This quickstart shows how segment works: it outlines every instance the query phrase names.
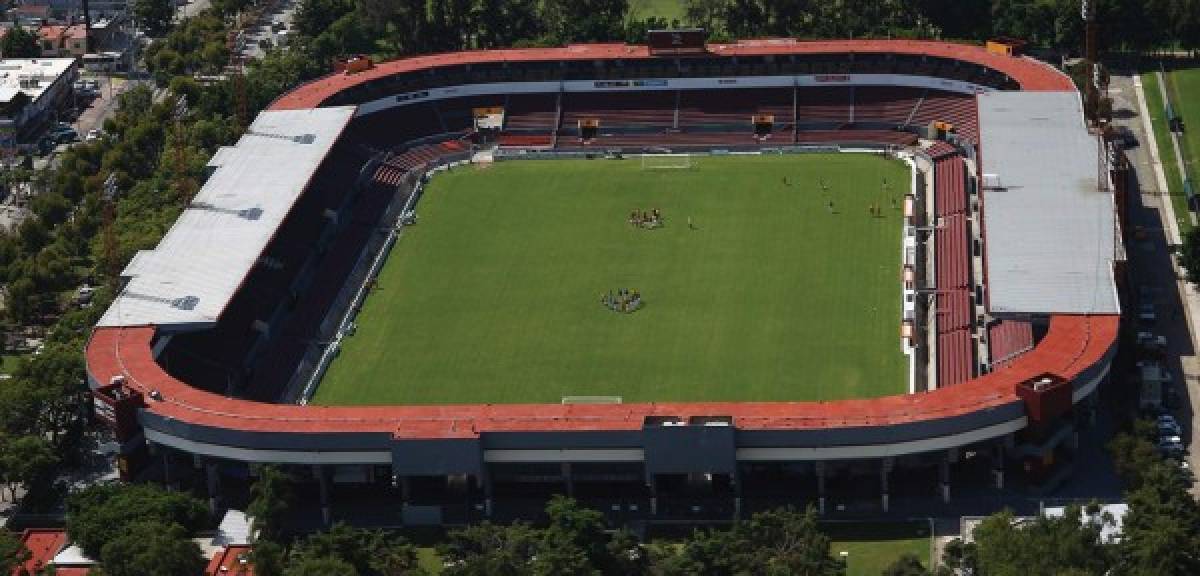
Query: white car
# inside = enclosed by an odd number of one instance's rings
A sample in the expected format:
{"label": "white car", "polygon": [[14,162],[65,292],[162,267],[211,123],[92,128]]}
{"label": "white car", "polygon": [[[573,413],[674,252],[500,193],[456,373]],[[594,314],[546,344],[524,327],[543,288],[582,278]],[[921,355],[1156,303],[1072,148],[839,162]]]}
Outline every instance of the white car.
{"label": "white car", "polygon": [[100,139],[103,135],[102,131],[98,129],[94,129],[89,131],[85,139],[85,141],[91,142]]}

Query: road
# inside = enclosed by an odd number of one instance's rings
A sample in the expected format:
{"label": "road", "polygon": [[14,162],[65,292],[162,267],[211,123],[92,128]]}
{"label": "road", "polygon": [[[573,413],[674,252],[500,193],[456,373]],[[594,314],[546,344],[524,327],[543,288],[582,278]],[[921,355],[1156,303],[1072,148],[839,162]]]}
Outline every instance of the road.
{"label": "road", "polygon": [[[1193,424],[1193,416],[1200,412],[1200,367],[1194,335],[1196,331],[1194,322],[1200,318],[1193,310],[1200,310],[1200,295],[1183,281],[1171,255],[1169,245],[1178,243],[1179,233],[1175,230],[1174,217],[1161,172],[1160,159],[1154,147],[1140,82],[1136,80],[1136,71],[1112,75],[1111,92],[1113,99],[1114,123],[1129,128],[1136,136],[1140,145],[1126,151],[1134,167],[1138,192],[1129,213],[1131,226],[1142,226],[1148,232],[1144,240],[1131,239],[1127,249],[1134,294],[1138,293],[1138,285],[1149,285],[1154,296],[1158,319],[1154,331],[1168,338],[1166,364],[1179,384],[1180,400],[1173,412],[1184,428],[1184,435],[1189,447],[1200,446],[1200,427]],[[1129,374],[1114,374],[1113,381],[1119,385],[1132,385],[1136,382]],[[1194,471],[1200,463],[1194,449],[1187,457]],[[1197,487],[1193,485],[1193,493],[1200,496]]]}
{"label": "road", "polygon": [[273,46],[277,44],[279,36],[272,29],[272,23],[281,22],[290,35],[292,29],[294,15],[297,3],[291,0],[281,0],[275,4],[271,11],[263,16],[264,21],[246,29],[246,43],[242,55],[248,59],[261,59],[266,53],[259,44],[265,40]]}

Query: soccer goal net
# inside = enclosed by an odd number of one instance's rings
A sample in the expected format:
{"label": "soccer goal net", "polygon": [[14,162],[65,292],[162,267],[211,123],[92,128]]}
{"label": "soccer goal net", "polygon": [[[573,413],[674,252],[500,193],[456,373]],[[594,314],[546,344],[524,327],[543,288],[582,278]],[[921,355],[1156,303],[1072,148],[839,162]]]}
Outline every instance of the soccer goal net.
{"label": "soccer goal net", "polygon": [[622,404],[622,396],[562,396],[562,404]]}
{"label": "soccer goal net", "polygon": [[692,156],[687,154],[645,154],[641,156],[642,169],[688,169],[693,167]]}

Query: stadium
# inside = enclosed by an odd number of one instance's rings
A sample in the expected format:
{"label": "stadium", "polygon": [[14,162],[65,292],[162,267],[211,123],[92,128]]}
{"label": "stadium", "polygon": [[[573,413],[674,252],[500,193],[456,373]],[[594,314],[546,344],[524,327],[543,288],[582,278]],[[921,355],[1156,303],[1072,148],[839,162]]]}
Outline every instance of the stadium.
{"label": "stadium", "polygon": [[450,523],[519,516],[524,504],[562,492],[593,504],[615,521],[724,519],[782,501],[890,510],[909,497],[951,499],[953,482],[1049,491],[1069,471],[1079,424],[1088,420],[1115,353],[1120,311],[1122,190],[1114,188],[1112,148],[1087,128],[1077,88],[1068,76],[1007,46],[899,40],[825,41],[762,40],[706,45],[695,33],[652,34],[648,46],[593,45],[438,54],[375,64],[361,57],[282,96],[257,117],[238,143],[215,154],[202,189],[155,249],[139,252],[122,273],[122,291],[94,329],[85,354],[98,417],[116,430],[127,476],[154,461],[166,482],[185,475],[202,478],[214,500],[268,463],[283,465],[310,482],[328,522],[340,502],[367,501],[383,523]]}

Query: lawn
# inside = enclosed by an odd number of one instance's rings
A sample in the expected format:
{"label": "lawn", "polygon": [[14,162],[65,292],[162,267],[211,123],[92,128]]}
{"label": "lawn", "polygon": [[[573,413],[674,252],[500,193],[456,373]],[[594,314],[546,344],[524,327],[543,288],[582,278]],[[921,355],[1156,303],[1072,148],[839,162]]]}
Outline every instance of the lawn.
{"label": "lawn", "polygon": [[821,528],[832,540],[831,551],[836,558],[841,552],[846,551],[847,576],[878,576],[891,563],[905,553],[915,554],[926,568],[930,568],[931,537],[928,522],[912,522],[876,523],[823,523]]}
{"label": "lawn", "polygon": [[1184,176],[1192,180],[1193,186],[1200,185],[1197,172],[1200,166],[1200,108],[1195,99],[1200,96],[1200,68],[1185,68],[1171,71],[1167,75],[1167,88],[1171,101],[1177,113],[1183,117],[1185,129],[1180,139],[1184,161],[1186,165]]}
{"label": "lawn", "polygon": [[664,19],[669,23],[673,20],[679,20],[683,26],[684,12],[683,0],[632,0],[629,2],[630,14],[639,19],[644,19],[650,17],[660,17]]}
{"label": "lawn", "polygon": [[27,354],[7,354],[3,355],[0,355],[0,374],[14,374],[20,364],[20,362],[28,356]]}
{"label": "lawn", "polygon": [[[1186,199],[1183,193],[1183,180],[1176,162],[1157,75],[1153,71],[1142,74],[1143,90],[1147,101],[1147,105],[1158,150],[1158,155],[1163,167],[1173,208],[1176,215],[1176,221],[1181,234],[1186,233],[1191,227]],[[1185,109],[1176,98],[1174,102],[1178,113]],[[1200,110],[1194,110],[1192,114],[1200,113]],[[1197,151],[1199,145],[1191,147]],[[1196,74],[1186,73],[1190,77]],[[1185,116],[1185,126],[1188,121]],[[1185,155],[1185,162],[1189,161]]]}
{"label": "lawn", "polygon": [[[909,170],[903,163],[868,154],[703,157],[689,170],[644,171],[639,160],[521,161],[461,169],[434,177],[418,206],[420,221],[401,236],[357,320],[357,332],[347,339],[312,401],[317,404],[558,403],[565,396],[620,396],[625,401],[743,401],[824,400],[897,394],[908,389],[899,337],[902,216],[891,201],[908,190]],[[640,291],[646,305],[632,313],[614,312],[600,303],[602,294],[624,288]],[[667,225],[651,231],[630,226],[628,216],[634,210],[660,209]],[[881,218],[868,214],[871,203],[881,206]]]}

